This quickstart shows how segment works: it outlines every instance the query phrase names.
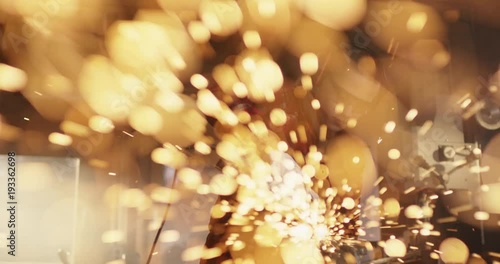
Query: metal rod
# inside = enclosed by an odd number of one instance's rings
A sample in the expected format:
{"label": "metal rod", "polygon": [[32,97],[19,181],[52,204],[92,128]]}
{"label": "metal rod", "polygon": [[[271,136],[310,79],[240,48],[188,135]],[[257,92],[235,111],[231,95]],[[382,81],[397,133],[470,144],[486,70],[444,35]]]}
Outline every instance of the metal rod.
{"label": "metal rod", "polygon": [[[163,217],[162,222],[155,236],[155,238],[149,254],[148,257],[146,264],[150,264],[151,260],[156,248],[157,243],[159,239],[160,234],[163,229],[164,226],[168,215],[171,204],[172,203],[168,203],[165,210]],[[175,185],[177,174],[178,173],[175,173],[172,180],[171,189],[173,190]],[[172,192],[169,194],[172,195]]]}

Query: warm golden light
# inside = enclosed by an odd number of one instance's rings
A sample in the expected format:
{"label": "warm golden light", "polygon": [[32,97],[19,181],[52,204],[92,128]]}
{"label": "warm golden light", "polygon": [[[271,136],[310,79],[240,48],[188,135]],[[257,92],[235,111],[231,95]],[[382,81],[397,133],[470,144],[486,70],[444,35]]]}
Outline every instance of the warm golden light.
{"label": "warm golden light", "polygon": [[109,133],[113,131],[114,127],[113,122],[109,119],[105,117],[101,116],[93,116],[89,118],[88,126],[93,130],[100,133]]}
{"label": "warm golden light", "polygon": [[318,57],[313,53],[304,53],[300,58],[300,66],[303,73],[309,75],[315,75],[318,70]]}
{"label": "warm golden light", "polygon": [[192,38],[198,43],[204,43],[208,42],[211,36],[211,34],[209,30],[202,22],[198,21],[191,21],[188,25],[188,31]]}
{"label": "warm golden light", "polygon": [[452,237],[448,238],[441,242],[439,248],[441,259],[444,263],[466,263],[468,259],[469,255],[469,250],[467,246],[460,240],[456,238]]}
{"label": "warm golden light", "polygon": [[285,111],[281,109],[277,108],[271,111],[270,116],[271,123],[276,126],[283,126],[287,121],[287,116]]}
{"label": "warm golden light", "polygon": [[415,33],[422,31],[422,30],[426,24],[427,20],[427,14],[424,12],[416,12],[412,14],[411,15],[408,20],[406,26],[408,30],[409,31]]}
{"label": "warm golden light", "polygon": [[407,248],[406,250],[406,245],[401,240],[397,239],[390,239],[385,242],[384,251],[389,257],[404,257],[406,254]]}
{"label": "warm golden light", "polygon": [[140,106],[134,109],[133,109],[129,117],[129,122],[132,127],[136,130],[145,135],[153,135],[159,132],[162,128],[163,124],[163,120],[160,114],[156,110],[151,107],[147,106]]}
{"label": "warm golden light", "polygon": [[0,63],[0,89],[9,92],[17,92],[23,89],[26,85],[28,80],[28,76],[23,70],[4,64]]}
{"label": "warm golden light", "polygon": [[205,25],[213,34],[223,36],[227,36],[235,32],[239,29],[242,24],[243,20],[243,15],[239,6],[236,1],[215,0],[202,0],[200,6],[199,13],[202,20]]}
{"label": "warm golden light", "polygon": [[193,169],[187,168],[182,168],[178,173],[179,180],[183,183],[185,187],[189,189],[196,190],[202,183],[202,178],[200,172],[197,171]]}
{"label": "warm golden light", "polygon": [[207,88],[208,84],[209,84],[208,81],[203,75],[199,74],[195,74],[191,77],[190,81],[193,86],[198,89],[203,89]]}
{"label": "warm golden light", "polygon": [[73,141],[71,137],[68,135],[63,134],[55,132],[53,133],[51,133],[48,138],[51,143],[54,144],[62,146],[69,146],[71,145]]}
{"label": "warm golden light", "polygon": [[245,31],[243,34],[243,40],[245,44],[246,47],[250,49],[256,49],[260,47],[261,45],[261,40],[260,36],[258,32],[253,30],[248,30],[250,31]]}

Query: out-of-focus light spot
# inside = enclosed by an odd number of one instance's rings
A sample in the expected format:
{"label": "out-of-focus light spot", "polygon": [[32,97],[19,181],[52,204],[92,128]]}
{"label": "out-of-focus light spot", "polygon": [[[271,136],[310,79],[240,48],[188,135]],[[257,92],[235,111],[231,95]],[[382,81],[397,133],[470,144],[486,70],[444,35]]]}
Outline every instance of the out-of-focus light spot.
{"label": "out-of-focus light spot", "polygon": [[311,0],[307,1],[300,1],[305,14],[312,19],[324,25],[337,30],[345,30],[353,27],[361,21],[366,11],[366,1],[358,0],[349,1],[329,0]]}
{"label": "out-of-focus light spot", "polygon": [[218,257],[222,255],[223,252],[221,248],[217,247],[212,247],[214,248],[204,248],[202,259],[213,259]]}
{"label": "out-of-focus light spot", "polygon": [[255,49],[260,48],[261,44],[261,40],[260,36],[258,32],[253,30],[248,30],[250,31],[245,31],[243,34],[243,39],[245,46],[249,49]]}
{"label": "out-of-focus light spot", "polygon": [[210,193],[210,189],[209,185],[203,184],[201,184],[196,190],[198,194],[205,195]]}
{"label": "out-of-focus light spot", "polygon": [[223,210],[222,209],[222,205],[218,204],[217,204],[213,206],[211,212],[211,217],[213,217],[215,219],[219,219],[225,216],[227,212]]}
{"label": "out-of-focus light spot", "polygon": [[353,157],[352,161],[354,164],[358,164],[360,161],[360,157],[358,156],[354,156],[356,157]]}
{"label": "out-of-focus light spot", "polygon": [[60,124],[60,129],[66,134],[73,135],[81,137],[85,137],[89,136],[90,132],[89,129],[85,126],[78,123],[66,120]]}
{"label": "out-of-focus light spot", "polygon": [[480,148],[474,148],[472,151],[474,155],[478,156],[482,154],[482,152]]}
{"label": "out-of-focus light spot", "polygon": [[469,255],[469,250],[465,243],[458,239],[453,237],[448,238],[441,242],[439,248],[441,260],[445,263],[466,263],[468,259]]}
{"label": "out-of-focus light spot", "polygon": [[231,66],[227,64],[220,64],[216,66],[215,67],[212,72],[212,76],[215,81],[219,86],[221,90],[228,94],[231,94],[231,92],[235,83],[239,82],[239,78],[237,74],[236,75],[236,70]]}
{"label": "out-of-focus light spot", "polygon": [[97,168],[104,169],[108,167],[109,167],[109,163],[105,161],[97,159],[92,159],[88,162],[90,166]]}
{"label": "out-of-focus light spot", "polygon": [[488,166],[482,166],[484,167],[478,166],[473,166],[469,168],[469,172],[472,173],[484,173],[489,171],[490,169],[490,167]]}
{"label": "out-of-focus light spot", "polygon": [[237,1],[233,1],[217,0],[202,0],[199,9],[199,13],[202,21],[209,30],[213,34],[221,36],[226,36],[230,35],[234,33],[241,27],[243,20],[243,15]]}
{"label": "out-of-focus light spot", "polygon": [[124,240],[125,236],[123,232],[119,230],[108,230],[110,231],[106,231],[102,234],[101,239],[103,243],[116,243],[121,242]]}
{"label": "out-of-focus light spot", "polygon": [[465,99],[461,104],[460,107],[463,109],[467,108],[472,102],[473,101],[469,98]]}
{"label": "out-of-focus light spot", "polygon": [[152,200],[157,202],[164,203],[174,203],[180,200],[181,195],[179,191],[165,187],[157,187],[152,190],[151,195],[150,195]]}
{"label": "out-of-focus light spot", "polygon": [[268,59],[264,59],[257,62],[254,70],[251,74],[251,80],[254,88],[261,92],[265,94],[265,91],[269,91],[276,92],[282,88],[284,80],[283,75],[281,69],[278,64],[277,64],[272,60]]}
{"label": "out-of-focus light spot", "polygon": [[228,175],[222,174],[218,174],[213,177],[212,178],[210,182],[210,191],[215,194],[220,195],[229,195],[233,194],[236,190],[238,186],[237,182],[236,182],[235,178]]}
{"label": "out-of-focus light spot", "polygon": [[140,208],[147,203],[148,198],[144,193],[142,190],[135,188],[130,188],[132,189],[127,189],[122,192],[119,193],[120,197],[119,198],[120,205],[130,208]]}
{"label": "out-of-focus light spot", "polygon": [[449,195],[453,193],[453,190],[446,190],[448,191],[444,191],[443,194],[444,195]]}
{"label": "out-of-focus light spot", "polygon": [[200,43],[205,43],[209,41],[211,36],[211,34],[209,30],[202,22],[198,21],[190,21],[188,25],[188,31],[191,36],[195,42]]}
{"label": "out-of-focus light spot", "polygon": [[189,189],[196,190],[202,183],[202,178],[200,172],[190,168],[182,168],[178,173],[179,180],[183,183],[185,187]]}
{"label": "out-of-focus light spot", "polygon": [[186,262],[194,261],[198,261],[203,257],[204,247],[203,245],[199,245],[201,246],[196,246],[190,247],[186,249],[182,252],[181,259]]}
{"label": "out-of-focus light spot", "polygon": [[221,112],[222,110],[222,105],[212,92],[207,89],[203,89],[198,92],[198,96],[197,101],[196,103],[199,109],[205,114],[211,116],[215,116]]}
{"label": "out-of-focus light spot", "polygon": [[276,108],[271,111],[270,116],[271,123],[276,126],[283,126],[287,121],[287,115],[285,111],[279,108]]}
{"label": "out-of-focus light spot", "polygon": [[235,95],[239,98],[245,98],[248,94],[248,90],[244,83],[240,82],[236,82],[233,86],[233,91]]}
{"label": "out-of-focus light spot", "polygon": [[405,216],[410,219],[418,219],[423,217],[423,213],[422,208],[417,205],[409,205],[405,210]]}
{"label": "out-of-focus light spot", "polygon": [[488,90],[492,93],[496,93],[499,89],[498,86],[494,85],[490,85],[492,86],[489,86]]}
{"label": "out-of-focus light spot", "polygon": [[121,259],[116,259],[118,260],[114,260],[106,262],[105,264],[126,264],[125,260]]}
{"label": "out-of-focus light spot", "polygon": [[416,109],[413,109],[409,110],[405,117],[405,120],[409,122],[413,121],[414,119],[418,114],[418,110]]}
{"label": "out-of-focus light spot", "polygon": [[309,240],[312,236],[314,232],[314,231],[310,225],[306,224],[299,224],[295,226],[290,228],[289,231],[289,235],[294,238],[302,241],[305,240]]}
{"label": "out-of-focus light spot", "polygon": [[347,208],[345,209],[350,210],[354,208],[356,204],[354,200],[350,197],[347,197],[343,199],[342,203],[342,207]]}
{"label": "out-of-focus light spot", "polygon": [[479,221],[485,221],[489,219],[490,217],[489,213],[488,212],[478,211],[474,213],[474,218]]}
{"label": "out-of-focus light spot", "polygon": [[172,93],[180,93],[184,90],[184,86],[183,84],[179,79],[173,72],[166,70],[160,70],[158,69],[157,71],[151,72],[149,77],[150,79],[149,81],[157,87],[159,88],[159,91],[167,93],[167,92]]}
{"label": "out-of-focus light spot", "polygon": [[48,138],[51,143],[56,145],[65,146],[69,146],[71,145],[73,141],[71,137],[67,135],[55,132],[54,132],[50,134]]}
{"label": "out-of-focus light spot", "polygon": [[297,131],[299,138],[299,139],[301,143],[307,143],[307,134],[305,128],[305,126],[304,125],[300,125],[297,127]]}
{"label": "out-of-focus light spot", "polygon": [[390,149],[388,152],[388,157],[393,160],[396,160],[400,158],[401,154],[399,150],[397,149]]}
{"label": "out-of-focus light spot", "polygon": [[301,84],[304,90],[309,91],[313,88],[313,81],[311,76],[309,75],[303,75],[301,79]]}
{"label": "out-of-focus light spot", "polygon": [[242,63],[243,67],[246,71],[251,73],[251,72],[255,71],[256,67],[256,61],[251,58],[244,58],[242,61]]}
{"label": "out-of-focus light spot", "polygon": [[410,187],[405,190],[404,189],[404,194],[408,194],[414,191],[416,188],[415,186],[412,186]]}
{"label": "out-of-focus light spot", "polygon": [[394,121],[391,121],[387,122],[384,128],[384,131],[387,133],[392,133],[394,130],[396,126],[396,123]]}
{"label": "out-of-focus light spot", "polygon": [[273,1],[275,0],[258,0],[258,4],[257,2],[258,8],[258,14],[264,18],[269,18],[273,17],[276,13],[276,3]]}
{"label": "out-of-focus light spot", "polygon": [[182,97],[175,93],[174,92],[164,91],[162,92],[160,91],[155,94],[155,103],[166,111],[170,113],[177,113],[181,112],[184,108],[185,106],[185,102]]}
{"label": "out-of-focus light spot", "polygon": [[384,179],[384,176],[379,176],[375,182],[373,184],[374,187],[379,185]]}
{"label": "out-of-focus light spot", "polygon": [[208,86],[208,81],[203,75],[199,74],[195,74],[191,76],[190,81],[193,86],[198,89],[206,89]]}
{"label": "out-of-focus light spot", "polygon": [[420,233],[421,236],[428,236],[432,233],[431,232],[430,230],[426,228],[422,228],[419,233]]}
{"label": "out-of-focus light spot", "polygon": [[51,74],[47,76],[46,77],[44,81],[44,91],[49,94],[59,96],[65,96],[70,95],[73,91],[73,86],[71,80],[59,74]]}
{"label": "out-of-focus light spot", "polygon": [[383,204],[381,203],[383,202],[381,198],[377,197],[376,197],[371,201],[371,205],[377,207],[378,207]]}
{"label": "out-of-focus light spot", "polygon": [[181,152],[173,146],[170,146],[166,148],[158,148],[154,150],[151,154],[151,156],[152,160],[156,163],[170,166],[174,168],[180,168],[184,166],[187,158],[185,154]]}
{"label": "out-of-focus light spot", "polygon": [[106,134],[112,132],[114,129],[113,121],[105,117],[96,115],[89,118],[88,124],[91,129],[97,132]]}
{"label": "out-of-focus light spot", "polygon": [[309,177],[313,177],[315,175],[316,171],[314,167],[315,166],[309,165],[311,164],[307,164],[302,167],[302,173],[307,176]]}
{"label": "out-of-focus light spot", "polygon": [[288,151],[288,144],[286,142],[282,141],[280,141],[277,146],[279,151],[285,152]]}
{"label": "out-of-focus light spot", "polygon": [[170,243],[178,241],[180,237],[180,235],[179,231],[175,230],[164,230],[166,231],[162,231],[159,238],[159,241],[163,243]]}
{"label": "out-of-focus light spot", "polygon": [[315,53],[305,53],[301,55],[300,60],[300,66],[301,70],[304,74],[311,75],[315,75],[318,70],[319,65],[318,58]]}
{"label": "out-of-focus light spot", "polygon": [[432,57],[432,64],[437,67],[440,68],[442,68],[447,65],[450,61],[451,58],[450,53],[444,50],[439,50],[441,51],[437,51]]}
{"label": "out-of-focus light spot", "polygon": [[248,126],[253,134],[254,134],[259,137],[264,137],[268,135],[269,131],[266,125],[263,121],[259,120],[258,120],[249,124]]}
{"label": "out-of-focus light spot", "polygon": [[347,127],[349,128],[353,128],[356,127],[357,124],[357,120],[353,118],[349,118],[351,119],[348,119],[347,123]]}
{"label": "out-of-focus light spot", "polygon": [[430,252],[432,253],[428,255],[432,258],[430,259],[439,259],[439,254],[435,252]]}
{"label": "out-of-focus light spot", "polygon": [[434,209],[429,206],[423,206],[422,209],[423,217],[426,218],[431,218],[433,215]]}
{"label": "out-of-focus light spot", "polygon": [[338,114],[342,114],[344,110],[345,107],[343,103],[339,103],[335,105],[335,113]]}
{"label": "out-of-focus light spot", "polygon": [[28,76],[23,70],[13,67],[9,65],[0,63],[0,89],[9,92],[17,92],[23,89],[26,85],[28,80]]}
{"label": "out-of-focus light spot", "polygon": [[30,119],[26,117],[22,118],[27,121],[30,121]]}
{"label": "out-of-focus light spot", "polygon": [[251,122],[251,117],[249,113],[245,111],[241,111],[237,113],[237,117],[239,121],[239,123],[243,124],[247,124]]}
{"label": "out-of-focus light spot", "polygon": [[129,122],[132,127],[136,130],[145,135],[153,135],[157,133],[162,129],[163,125],[163,119],[161,115],[153,108],[148,106],[139,106],[132,111],[129,117]]}
{"label": "out-of-focus light spot", "polygon": [[283,238],[283,236],[279,230],[275,228],[272,224],[268,223],[264,223],[264,224],[258,227],[257,228],[254,235],[254,239],[256,243],[260,246],[267,247],[274,247],[278,246],[281,242]]}
{"label": "out-of-focus light spot", "polygon": [[312,108],[316,110],[320,109],[321,106],[319,100],[315,99],[313,100],[312,100],[311,104]]}
{"label": "out-of-focus light spot", "polygon": [[407,249],[406,246],[402,240],[396,239],[392,238],[394,239],[390,239],[385,242],[384,251],[389,257],[404,257],[406,254]]}
{"label": "out-of-focus light spot", "polygon": [[383,206],[383,211],[387,218],[394,218],[399,216],[401,208],[399,203],[397,199],[393,198],[389,198],[385,200]]}
{"label": "out-of-focus light spot", "polygon": [[211,152],[212,151],[210,146],[206,143],[202,141],[197,141],[194,146],[195,150],[201,154],[206,155],[210,154]]}
{"label": "out-of-focus light spot", "polygon": [[328,129],[327,125],[323,124],[320,126],[319,139],[321,142],[325,142],[327,138]]}
{"label": "out-of-focus light spot", "polygon": [[408,31],[415,33],[417,33],[421,31],[425,26],[427,22],[427,14],[424,12],[416,12],[412,14],[411,15],[408,20],[406,26]]}
{"label": "out-of-focus light spot", "polygon": [[377,70],[376,63],[372,56],[363,56],[358,62],[358,70],[363,74],[370,77],[375,75]]}
{"label": "out-of-focus light spot", "polygon": [[116,176],[116,173],[114,172],[108,172],[108,175],[112,176]]}
{"label": "out-of-focus light spot", "polygon": [[223,141],[219,143],[218,143],[216,147],[216,153],[221,157],[225,159],[230,161],[239,158],[239,151],[240,151],[236,145],[231,142],[227,141]]}
{"label": "out-of-focus light spot", "polygon": [[234,242],[232,246],[232,250],[237,251],[239,251],[245,248],[246,246],[245,242],[241,241],[242,240],[238,240],[234,241]]}

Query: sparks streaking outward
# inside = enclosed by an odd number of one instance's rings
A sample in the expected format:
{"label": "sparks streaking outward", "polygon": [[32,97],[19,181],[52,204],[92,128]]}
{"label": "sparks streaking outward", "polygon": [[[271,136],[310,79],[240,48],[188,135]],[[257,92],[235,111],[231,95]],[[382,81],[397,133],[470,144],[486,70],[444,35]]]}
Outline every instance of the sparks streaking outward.
{"label": "sparks streaking outward", "polygon": [[[24,155],[40,155],[45,149],[81,158],[101,191],[107,230],[99,235],[103,243],[113,247],[127,242],[127,252],[133,248],[148,263],[161,263],[159,255],[174,262],[285,264],[370,263],[464,263],[485,258],[498,259],[495,247],[486,247],[487,231],[497,231],[500,221],[498,200],[499,106],[499,52],[493,50],[489,61],[480,65],[468,55],[480,49],[470,39],[477,35],[499,36],[500,20],[478,4],[424,1],[384,0],[85,0],[0,0],[0,96],[20,94],[41,117],[22,113],[0,113],[0,147],[13,146]],[[125,254],[117,255],[104,260],[109,264],[129,263]],[[158,167],[167,168],[163,176],[142,177],[144,166],[152,176]],[[473,237],[480,236],[481,243],[465,243],[471,228]],[[50,131],[38,132],[33,127],[48,121]],[[499,37],[491,37],[491,48],[500,45]],[[492,0],[484,0],[485,6],[500,7]],[[168,245],[168,250],[159,251],[160,245]]]}

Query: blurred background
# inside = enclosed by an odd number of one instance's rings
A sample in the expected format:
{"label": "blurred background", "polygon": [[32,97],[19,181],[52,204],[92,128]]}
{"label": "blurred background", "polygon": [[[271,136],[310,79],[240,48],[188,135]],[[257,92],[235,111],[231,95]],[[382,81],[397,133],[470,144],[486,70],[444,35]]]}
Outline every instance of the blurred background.
{"label": "blurred background", "polygon": [[[44,246],[34,238],[13,259],[1,245],[0,263],[399,263],[493,263],[500,260],[500,207],[496,200],[500,198],[500,67],[500,2],[495,0],[414,1],[402,0],[86,0],[0,0],[0,155],[13,151],[18,155],[19,219],[39,232],[52,223],[60,230],[30,234],[55,241]],[[43,215],[60,216],[57,221]],[[35,203],[44,205],[34,212]]]}

